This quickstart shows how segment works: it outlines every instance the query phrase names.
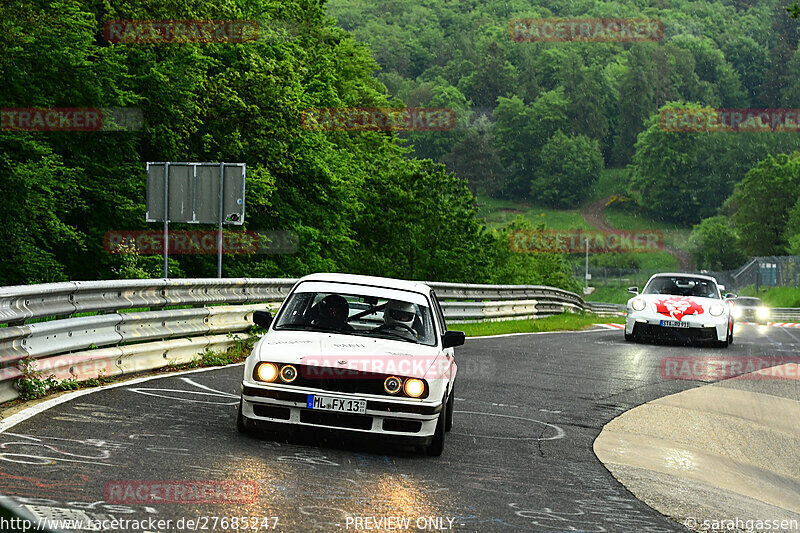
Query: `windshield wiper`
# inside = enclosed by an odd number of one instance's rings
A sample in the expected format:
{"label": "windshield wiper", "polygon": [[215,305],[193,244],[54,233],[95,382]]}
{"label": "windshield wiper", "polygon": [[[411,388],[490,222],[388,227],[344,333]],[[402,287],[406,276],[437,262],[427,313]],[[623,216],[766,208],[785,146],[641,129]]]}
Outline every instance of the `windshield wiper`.
{"label": "windshield wiper", "polygon": [[386,330],[380,331],[371,331],[366,333],[370,334],[387,335],[400,340],[417,344],[417,342],[401,334]]}
{"label": "windshield wiper", "polygon": [[349,331],[338,329],[338,328],[320,325],[295,323],[290,323],[277,326],[273,329],[279,330],[296,331],[309,331],[332,332],[348,335],[354,333]]}

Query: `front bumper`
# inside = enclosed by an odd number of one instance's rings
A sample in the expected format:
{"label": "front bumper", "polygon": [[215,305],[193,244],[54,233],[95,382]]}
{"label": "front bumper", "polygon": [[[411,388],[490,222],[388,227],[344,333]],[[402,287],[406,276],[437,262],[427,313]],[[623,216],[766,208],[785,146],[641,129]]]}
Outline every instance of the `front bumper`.
{"label": "front bumper", "polygon": [[[443,407],[442,402],[403,401],[396,398],[379,397],[374,395],[352,394],[300,387],[272,387],[243,381],[242,390],[242,416],[249,421],[292,428],[314,428],[391,436],[401,440],[411,440],[423,445],[429,442],[434,435],[438,417]],[[353,414],[307,408],[307,399],[310,394],[367,400],[367,405],[365,414]]]}
{"label": "front bumper", "polygon": [[729,317],[724,314],[718,317],[708,315],[694,316],[685,316],[681,322],[688,323],[690,327],[674,327],[662,326],[661,322],[669,318],[661,316],[655,317],[629,311],[626,320],[625,334],[644,338],[663,339],[679,339],[703,341],[727,341],[729,322]]}

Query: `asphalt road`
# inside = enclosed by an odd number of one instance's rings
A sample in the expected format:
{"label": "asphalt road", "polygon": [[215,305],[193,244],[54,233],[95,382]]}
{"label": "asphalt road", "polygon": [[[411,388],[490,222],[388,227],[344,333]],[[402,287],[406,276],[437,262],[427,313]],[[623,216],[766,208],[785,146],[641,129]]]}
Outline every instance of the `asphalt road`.
{"label": "asphalt road", "polygon": [[[118,531],[285,531],[289,532],[443,530],[469,531],[622,532],[686,531],[683,527],[651,510],[620,486],[593,455],[592,443],[606,422],[636,405],[702,383],[662,379],[658,364],[663,357],[704,355],[723,356],[787,356],[800,354],[800,330],[739,325],[735,344],[727,350],[676,345],[645,345],[624,343],[621,331],[610,330],[471,339],[455,353],[459,366],[453,431],[447,435],[445,454],[436,459],[387,444],[327,435],[324,441],[305,435],[287,442],[239,435],[234,427],[241,373],[241,366],[159,378],[98,391],[53,407],[0,434],[0,492],[38,517],[83,520],[81,532],[103,519],[144,520],[105,528]],[[247,490],[237,503],[198,504],[153,502],[146,504],[111,504],[104,492],[131,480],[160,481],[193,480],[236,482]],[[228,517],[248,517],[248,530],[221,520]],[[172,519],[171,528],[154,521]]]}

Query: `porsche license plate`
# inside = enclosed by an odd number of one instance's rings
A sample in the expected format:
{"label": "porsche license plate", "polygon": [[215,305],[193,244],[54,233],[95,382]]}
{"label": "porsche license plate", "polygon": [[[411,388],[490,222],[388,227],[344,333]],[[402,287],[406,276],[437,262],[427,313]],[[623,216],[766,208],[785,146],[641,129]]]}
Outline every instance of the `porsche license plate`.
{"label": "porsche license plate", "polygon": [[366,400],[362,400],[313,395],[309,394],[307,400],[307,408],[312,409],[364,414],[366,411]]}
{"label": "porsche license plate", "polygon": [[661,320],[660,325],[664,327],[689,328],[691,324],[687,323],[684,323],[679,321]]}

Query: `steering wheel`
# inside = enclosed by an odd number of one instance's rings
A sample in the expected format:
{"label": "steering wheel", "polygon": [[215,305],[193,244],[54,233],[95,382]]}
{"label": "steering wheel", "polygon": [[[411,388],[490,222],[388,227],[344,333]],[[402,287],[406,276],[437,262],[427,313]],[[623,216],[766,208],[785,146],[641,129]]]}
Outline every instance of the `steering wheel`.
{"label": "steering wheel", "polygon": [[405,324],[401,323],[397,323],[393,324],[383,324],[377,327],[375,331],[393,329],[397,327],[403,328],[409,333],[416,339],[418,336],[417,332],[411,327]]}

